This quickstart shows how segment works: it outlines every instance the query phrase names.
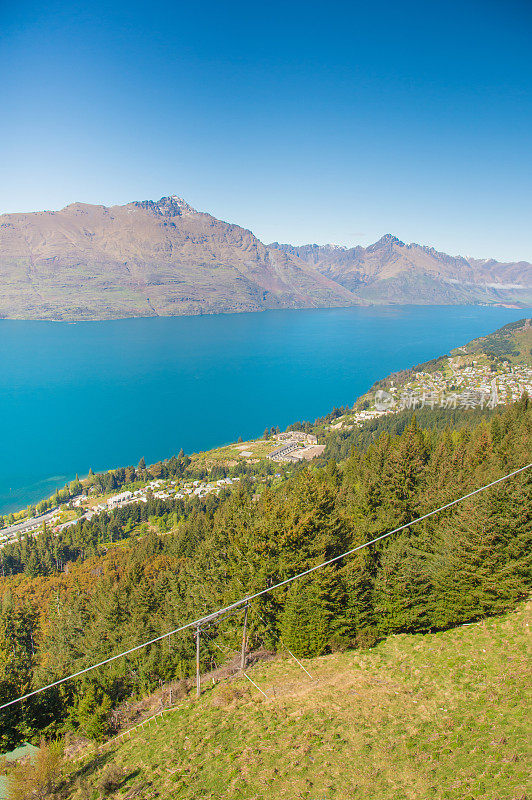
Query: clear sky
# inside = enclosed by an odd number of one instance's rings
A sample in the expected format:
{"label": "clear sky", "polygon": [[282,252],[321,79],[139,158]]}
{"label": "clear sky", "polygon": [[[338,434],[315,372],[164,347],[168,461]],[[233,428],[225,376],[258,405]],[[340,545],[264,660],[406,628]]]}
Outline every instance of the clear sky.
{"label": "clear sky", "polygon": [[112,205],[177,193],[197,208],[252,229],[264,241],[368,244],[387,232],[456,254],[532,260],[532,0],[381,0],[266,2],[136,0],[0,1],[0,212],[56,209],[75,201]]}

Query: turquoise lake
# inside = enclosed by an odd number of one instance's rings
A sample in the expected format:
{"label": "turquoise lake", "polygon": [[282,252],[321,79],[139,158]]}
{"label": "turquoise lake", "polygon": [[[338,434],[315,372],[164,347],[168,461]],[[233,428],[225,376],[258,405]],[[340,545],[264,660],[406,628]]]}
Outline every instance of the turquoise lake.
{"label": "turquoise lake", "polygon": [[139,462],[141,455],[150,463],[176,453],[203,450],[242,438],[259,437],[264,428],[322,416],[336,406],[350,404],[379,378],[438,355],[509,322],[530,315],[530,310],[475,307],[419,307],[308,310],[173,318],[152,318],[75,324],[0,320],[0,411],[1,415],[0,514],[19,508],[50,494],[76,475]]}

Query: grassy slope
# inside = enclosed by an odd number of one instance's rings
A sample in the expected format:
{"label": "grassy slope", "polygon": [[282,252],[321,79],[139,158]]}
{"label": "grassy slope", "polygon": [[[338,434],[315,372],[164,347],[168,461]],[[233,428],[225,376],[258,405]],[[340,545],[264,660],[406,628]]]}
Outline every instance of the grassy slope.
{"label": "grassy slope", "polygon": [[513,364],[522,363],[528,366],[532,366],[532,325],[524,325],[524,319],[504,326],[491,334],[473,340],[463,347],[452,351],[453,355],[472,354],[492,354],[508,360]]}
{"label": "grassy slope", "polygon": [[250,669],[251,677],[273,698],[267,701],[242,677],[209,688],[198,702],[186,699],[160,723],[133,735],[130,740],[79,768],[71,780],[82,778],[88,787],[86,793],[74,789],[71,798],[96,798],[104,764],[112,762],[124,769],[124,781],[111,797],[174,798],[231,798],[280,800],[285,798],[387,800],[403,798],[429,798],[511,800],[525,799],[527,726],[526,719],[526,680],[529,625],[532,607],[530,603],[514,613],[434,635],[395,635],[368,652],[352,651],[309,660],[304,663],[315,679],[311,681],[292,660],[282,659]]}

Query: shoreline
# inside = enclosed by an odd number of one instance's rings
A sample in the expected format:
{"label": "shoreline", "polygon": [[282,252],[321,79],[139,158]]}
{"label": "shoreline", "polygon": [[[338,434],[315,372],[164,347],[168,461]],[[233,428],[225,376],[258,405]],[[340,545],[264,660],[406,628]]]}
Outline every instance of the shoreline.
{"label": "shoreline", "polygon": [[[382,324],[379,320],[390,319],[390,313],[392,316],[399,315],[401,319],[397,320],[391,324],[386,323],[389,328],[396,329],[399,324],[402,330],[402,324],[401,320],[403,317],[408,318],[408,312],[423,312],[423,310],[430,309],[438,310],[442,312],[442,322],[446,321],[446,312],[455,309],[455,313],[452,314],[451,323],[455,318],[462,319],[462,315],[456,312],[460,309],[469,309],[478,318],[474,327],[478,330],[480,326],[486,327],[486,321],[483,316],[483,311],[481,307],[477,306],[409,306],[390,305],[386,306],[379,306],[365,307],[363,310],[359,307],[348,306],[348,307],[324,309],[283,309],[283,311],[300,311],[315,312],[311,314],[302,315],[309,320],[316,320],[309,326],[304,326],[301,329],[298,325],[292,328],[297,336],[306,335],[307,331],[314,335],[321,336],[321,332],[323,327],[322,323],[333,316],[333,326],[331,329],[335,335],[345,327],[346,321],[355,320],[355,326],[354,331],[358,330],[358,318],[367,320],[372,319],[375,313],[375,332],[380,333]],[[150,461],[164,460],[173,451],[177,452],[181,446],[190,453],[197,453],[206,452],[226,446],[235,441],[239,432],[238,426],[236,432],[232,424],[233,429],[229,436],[224,435],[221,428],[219,431],[220,436],[211,437],[212,431],[205,434],[205,431],[197,430],[195,440],[203,438],[203,442],[198,449],[194,448],[194,443],[191,444],[189,435],[187,441],[182,437],[176,436],[172,429],[171,433],[164,447],[158,447],[151,450],[145,447],[141,440],[135,454],[123,458],[118,451],[107,461],[105,450],[101,450],[103,457],[101,460],[89,454],[87,459],[82,456],[79,460],[84,462],[84,469],[79,469],[79,462],[70,469],[65,470],[61,469],[62,464],[50,464],[55,471],[54,474],[58,476],[61,474],[67,476],[60,479],[61,481],[68,479],[70,475],[73,480],[76,470],[76,466],[79,474],[88,474],[87,466],[102,465],[96,467],[98,472],[106,472],[113,469],[118,469],[122,464],[137,460],[143,450],[148,454]],[[11,500],[7,491],[3,505],[2,515],[6,515],[19,512],[29,505],[36,504],[45,497],[49,496],[46,489],[42,492],[31,491],[31,487],[52,479],[47,477],[41,478],[37,477],[26,485],[27,489],[23,486],[17,487],[13,490],[20,496]],[[266,416],[258,410],[254,411],[253,415],[255,419],[254,426],[254,432],[249,424],[250,420],[245,419],[240,430],[249,439],[249,434],[256,436],[258,431],[262,429],[261,419],[268,419],[269,422],[277,423],[281,423],[282,427],[294,420],[297,414],[297,407],[295,412],[288,410],[284,420],[274,408],[268,412]],[[409,344],[409,350],[418,351],[413,353],[405,352],[404,348],[400,349],[394,358],[390,358],[388,353],[386,353],[386,361],[395,361],[395,371],[408,368],[426,358],[426,347],[424,354],[422,345],[418,341],[417,337],[420,331],[412,340],[411,347]],[[381,380],[383,374],[390,373],[390,371],[384,368],[372,376],[367,368],[367,381],[362,374],[356,383],[358,377],[356,373],[347,382],[353,389],[351,396],[347,402],[351,405],[357,396],[361,397],[375,381]],[[315,408],[309,412],[303,408],[302,413],[305,419],[314,419],[329,412],[332,407],[346,403],[346,395],[342,396],[341,382],[338,394],[331,399],[323,398],[319,405],[314,403]],[[231,332],[235,334],[237,338],[243,336],[248,336],[249,328],[247,324],[243,326],[239,325]],[[266,334],[277,329],[271,323],[266,326],[258,326],[257,333],[264,336],[264,330]],[[278,310],[276,315],[278,319],[299,318],[299,315],[292,314],[286,315]],[[192,329],[187,326],[185,329],[180,328],[185,335],[184,342],[186,342],[189,335],[187,331],[194,330],[198,330],[197,325],[193,325]],[[419,314],[414,313],[413,320],[417,320],[416,327],[419,328],[419,322],[423,320],[427,314]],[[232,317],[234,319],[242,319],[242,313],[228,315],[223,315],[224,319]],[[466,339],[457,335],[452,337],[455,346],[457,342],[462,342]],[[208,315],[212,323],[220,319],[222,315]],[[212,338],[211,334],[212,324],[208,329],[207,345],[210,347],[209,343]],[[365,323],[363,331],[367,331],[371,334],[373,327],[373,322],[369,327]],[[339,325],[334,322],[336,312],[342,312],[338,320]],[[441,353],[440,347],[435,345],[432,351],[437,354]],[[303,355],[308,358],[309,347],[305,346],[303,351]],[[507,309],[508,312],[517,311],[521,312],[521,309]],[[343,381],[345,384],[345,371],[342,366]],[[35,322],[38,320],[17,320],[24,322]],[[226,380],[233,380],[235,376],[229,375]],[[86,375],[86,370],[82,369],[80,375]],[[52,337],[51,342],[56,343],[55,337]],[[187,417],[185,412],[181,412],[183,417]],[[134,424],[137,425],[140,420],[136,419]],[[6,485],[8,485],[9,476],[7,475]],[[249,346],[246,352],[246,358],[248,356]],[[200,392],[202,387],[199,387],[196,391]],[[264,318],[271,315],[260,315]],[[102,320],[118,322],[118,320]],[[312,379],[309,385],[313,384],[314,379]],[[294,385],[294,393],[297,391]],[[102,343],[106,344],[105,338]],[[112,466],[106,465],[105,461]],[[489,317],[489,306],[487,311]],[[50,491],[54,488],[52,484]],[[179,433],[179,426],[176,431]],[[526,316],[531,316],[529,312]],[[215,329],[220,327],[215,325]],[[113,342],[118,341],[113,338]],[[63,484],[58,482],[58,486]],[[202,315],[193,315],[195,317]],[[44,322],[50,320],[41,320]],[[469,319],[473,318],[468,315]],[[318,326],[315,321],[319,322]],[[31,336],[29,340],[31,344]],[[469,322],[469,327],[472,327]],[[419,353],[421,357],[416,354]]]}
{"label": "shoreline", "polygon": [[241,315],[280,312],[319,311],[345,309],[413,308],[426,308],[430,307],[441,308],[503,308],[511,310],[525,310],[531,307],[523,303],[507,303],[503,302],[483,303],[409,303],[391,302],[383,303],[367,301],[344,305],[303,306],[299,307],[264,308],[220,311],[199,310],[201,311],[179,314],[133,314],[117,316],[101,316],[57,319],[50,317],[34,317],[0,316],[0,323],[4,321],[13,322],[38,322],[72,324],[132,320],[187,318]]}

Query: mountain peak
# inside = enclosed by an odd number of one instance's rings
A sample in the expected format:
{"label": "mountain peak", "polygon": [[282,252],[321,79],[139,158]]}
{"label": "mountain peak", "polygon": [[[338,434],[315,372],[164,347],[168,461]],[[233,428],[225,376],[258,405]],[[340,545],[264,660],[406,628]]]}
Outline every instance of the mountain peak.
{"label": "mountain peak", "polygon": [[148,200],[142,201],[137,201],[132,204],[137,207],[149,210],[156,214],[163,216],[179,216],[197,213],[195,209],[190,206],[184,199],[176,195],[164,197],[157,201]]}
{"label": "mountain peak", "polygon": [[385,248],[390,248],[395,245],[402,247],[406,246],[403,242],[393,235],[388,233],[383,236],[378,241],[366,248],[367,252],[373,252]]}

